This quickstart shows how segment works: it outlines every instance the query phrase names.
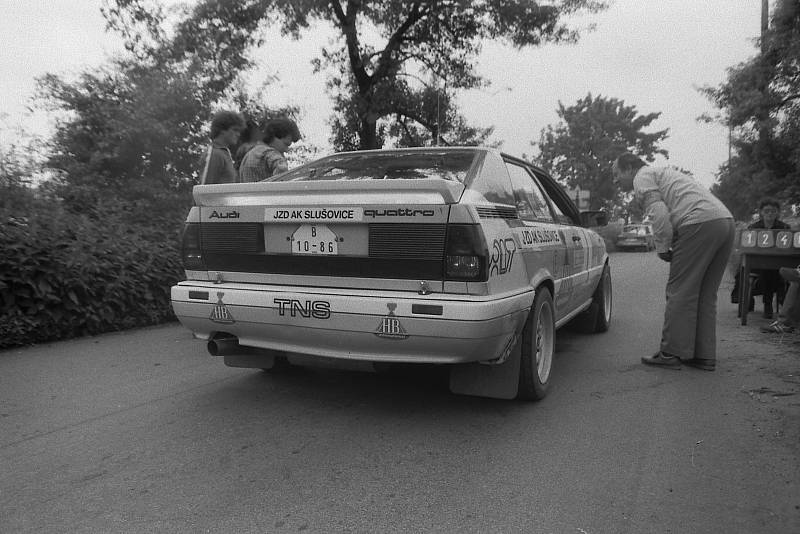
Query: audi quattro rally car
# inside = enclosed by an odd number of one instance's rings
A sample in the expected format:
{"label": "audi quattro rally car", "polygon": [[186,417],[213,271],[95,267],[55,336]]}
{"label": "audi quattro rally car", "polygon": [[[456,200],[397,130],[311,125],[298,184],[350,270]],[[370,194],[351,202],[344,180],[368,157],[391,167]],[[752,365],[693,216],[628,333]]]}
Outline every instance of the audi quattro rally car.
{"label": "audi quattro rally car", "polygon": [[604,222],[602,214],[578,211],[567,195],[543,170],[493,149],[473,147],[439,147],[341,153],[324,157],[264,182],[204,185],[193,188],[196,205],[189,213],[183,237],[182,254],[187,279],[171,288],[172,305],[179,320],[230,366],[270,369],[289,364],[344,362],[412,362],[450,365],[450,385],[452,392],[503,398],[541,399],[546,393],[552,369],[556,329],[571,321],[591,332],[607,331],[611,317],[612,289],[606,248],[600,236],[586,226]]}

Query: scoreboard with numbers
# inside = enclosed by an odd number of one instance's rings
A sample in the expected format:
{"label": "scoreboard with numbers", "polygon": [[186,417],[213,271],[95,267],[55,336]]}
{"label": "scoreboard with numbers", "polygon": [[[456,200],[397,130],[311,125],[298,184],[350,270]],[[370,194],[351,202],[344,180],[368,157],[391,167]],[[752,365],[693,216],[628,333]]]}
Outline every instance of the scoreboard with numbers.
{"label": "scoreboard with numbers", "polygon": [[751,230],[742,230],[738,243],[742,261],[740,267],[740,281],[739,306],[738,310],[742,325],[746,325],[748,312],[747,295],[751,295],[751,279],[750,275],[753,270],[764,269],[776,270],[782,267],[796,267],[800,258],[800,231],[783,230],[753,229]]}
{"label": "scoreboard with numbers", "polygon": [[753,230],[743,230],[741,234],[740,245],[743,248],[765,248],[784,249],[788,252],[795,253],[800,252],[800,231],[782,230],[755,229]]}

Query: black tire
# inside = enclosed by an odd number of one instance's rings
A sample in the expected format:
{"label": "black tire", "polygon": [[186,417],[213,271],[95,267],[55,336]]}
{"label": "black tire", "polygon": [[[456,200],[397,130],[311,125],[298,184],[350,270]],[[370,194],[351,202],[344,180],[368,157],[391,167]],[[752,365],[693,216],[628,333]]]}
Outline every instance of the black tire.
{"label": "black tire", "polygon": [[603,269],[599,283],[593,295],[592,306],[596,306],[596,317],[591,331],[594,333],[600,333],[608,331],[610,324],[613,300],[612,295],[612,287],[610,271],[610,267],[607,263]]}
{"label": "black tire", "polygon": [[545,287],[540,287],[536,292],[533,304],[522,333],[522,339],[519,384],[517,398],[527,400],[540,400],[546,396],[549,384],[555,350],[555,316],[551,291]]}

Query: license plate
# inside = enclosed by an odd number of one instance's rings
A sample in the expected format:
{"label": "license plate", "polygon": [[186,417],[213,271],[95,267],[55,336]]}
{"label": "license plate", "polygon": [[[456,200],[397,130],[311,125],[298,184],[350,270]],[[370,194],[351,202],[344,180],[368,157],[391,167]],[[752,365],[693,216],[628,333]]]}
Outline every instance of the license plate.
{"label": "license plate", "polygon": [[326,225],[314,224],[303,224],[291,235],[291,250],[292,254],[305,254],[338,255],[338,237]]}

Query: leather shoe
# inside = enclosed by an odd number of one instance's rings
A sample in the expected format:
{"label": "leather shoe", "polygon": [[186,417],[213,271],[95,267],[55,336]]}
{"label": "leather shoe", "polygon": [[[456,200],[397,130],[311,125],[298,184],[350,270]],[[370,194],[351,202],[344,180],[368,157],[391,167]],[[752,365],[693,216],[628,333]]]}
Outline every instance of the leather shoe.
{"label": "leather shoe", "polygon": [[665,368],[679,370],[681,367],[681,360],[677,357],[659,351],[651,357],[642,357],[641,360],[643,364],[663,367]]}

